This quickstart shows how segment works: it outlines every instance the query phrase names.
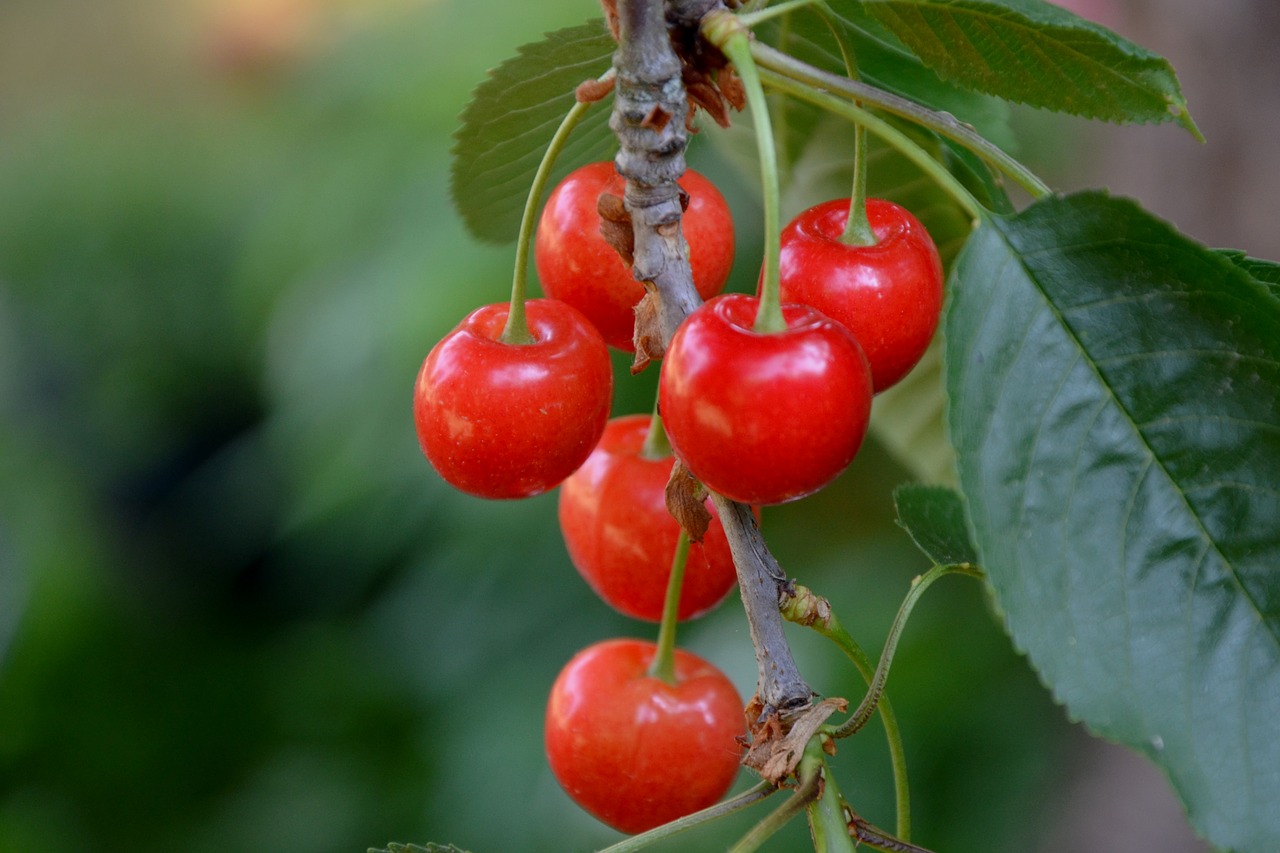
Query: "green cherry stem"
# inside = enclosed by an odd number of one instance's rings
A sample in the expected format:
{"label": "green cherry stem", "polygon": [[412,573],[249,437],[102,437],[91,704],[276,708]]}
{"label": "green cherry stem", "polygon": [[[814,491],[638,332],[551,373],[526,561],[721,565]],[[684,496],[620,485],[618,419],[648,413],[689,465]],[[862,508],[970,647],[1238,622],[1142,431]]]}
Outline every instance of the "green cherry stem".
{"label": "green cherry stem", "polygon": [[806,807],[811,837],[814,843],[815,853],[854,853],[856,847],[850,835],[843,798],[828,766],[824,762],[823,773],[823,783],[820,796]]}
{"label": "green cherry stem", "polygon": [[747,27],[753,27],[772,18],[788,14],[796,9],[808,7],[819,3],[823,0],[787,0],[789,1],[766,7],[758,11],[743,13],[738,15],[738,19]]}
{"label": "green cherry stem", "polygon": [[841,116],[879,136],[899,151],[921,169],[957,202],[973,220],[978,221],[985,215],[984,209],[967,189],[940,163],[904,134],[888,123],[855,104],[821,91],[782,75],[762,68],[759,73],[762,80],[775,88]]}
{"label": "green cherry stem", "polygon": [[779,274],[780,253],[780,196],[777,155],[764,89],[753,58],[749,31],[735,15],[725,10],[708,13],[702,20],[701,29],[704,36],[730,59],[743,83],[756,135],[763,189],[764,269],[758,310],[753,328],[757,332],[767,334],[785,330],[786,324],[781,311]]}
{"label": "green cherry stem", "polygon": [[659,461],[673,456],[673,451],[669,441],[655,400],[654,409],[640,454],[641,458],[651,461]]}
{"label": "green cherry stem", "polygon": [[[873,683],[875,668],[870,658],[857,642],[842,626],[827,602],[802,585],[797,584],[792,595],[782,607],[783,616],[790,621],[810,628],[834,642],[851,661],[869,686]],[[895,830],[902,839],[909,838],[911,822],[910,788],[901,730],[888,697],[882,693],[878,707],[890,755],[895,794],[896,819]]]}
{"label": "green cherry stem", "polygon": [[[867,215],[866,203],[867,191],[867,138],[865,126],[855,123],[853,173],[849,212],[845,229],[840,238],[842,243],[852,246],[872,246],[878,242]],[[828,5],[823,1],[817,11],[835,40],[843,58],[848,78],[855,81],[859,79],[856,57],[840,29],[833,24]]]}
{"label": "green cherry stem", "polygon": [[780,788],[767,781],[761,781],[757,785],[730,799],[663,825],[623,840],[606,848],[601,849],[597,853],[632,853],[681,833],[737,812],[758,802],[777,792]]}
{"label": "green cherry stem", "polygon": [[751,48],[754,57],[760,66],[809,87],[841,93],[843,97],[873,106],[916,123],[968,149],[1016,182],[1035,198],[1042,198],[1051,194],[1052,190],[1030,170],[972,129],[948,113],[934,111],[915,102],[861,82],[852,80],[817,68],[764,44],[753,42]]}
{"label": "green cherry stem", "polygon": [[807,747],[795,773],[800,785],[793,795],[759,822],[729,849],[727,853],[753,853],[817,797],[822,781],[823,754],[816,746],[818,738],[813,738]]}
{"label": "green cherry stem", "polygon": [[938,579],[948,574],[963,574],[980,579],[984,577],[981,571],[966,564],[936,565],[923,575],[915,578],[893,622],[868,692],[859,706],[846,722],[830,732],[833,737],[843,737],[856,733],[873,715],[883,695],[889,672],[899,639],[913,608],[925,591]]}
{"label": "green cherry stem", "polygon": [[684,575],[690,548],[690,540],[688,534],[681,528],[672,562],[671,570],[665,595],[664,604],[657,642],[657,651],[648,671],[649,675],[670,684],[676,684],[674,657],[676,632],[678,621],[678,611]]}
{"label": "green cherry stem", "polygon": [[877,239],[868,219],[866,202],[867,196],[866,184],[867,180],[867,153],[866,128],[859,124],[855,126],[854,139],[854,151],[853,180],[850,201],[850,209],[845,230],[840,237],[842,243],[852,246],[871,246],[876,244]]}
{"label": "green cherry stem", "polygon": [[[536,224],[537,212],[556,160],[564,148],[570,135],[593,104],[576,100],[554,134],[545,152],[533,179],[524,207],[517,241],[511,300],[507,320],[499,340],[503,343],[513,345],[527,345],[535,342],[527,323],[525,305],[530,247]],[[606,82],[614,77],[615,71],[610,69],[598,78],[598,82]]]}

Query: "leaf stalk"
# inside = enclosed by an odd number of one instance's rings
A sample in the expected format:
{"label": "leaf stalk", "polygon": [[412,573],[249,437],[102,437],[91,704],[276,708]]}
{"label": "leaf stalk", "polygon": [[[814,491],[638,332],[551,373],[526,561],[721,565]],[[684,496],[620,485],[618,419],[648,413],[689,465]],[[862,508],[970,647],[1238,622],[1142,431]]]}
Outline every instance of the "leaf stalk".
{"label": "leaf stalk", "polygon": [[[875,107],[920,125],[966,148],[1011,179],[1035,198],[1042,198],[1052,194],[1051,189],[1027,168],[977,132],[948,113],[934,111],[915,102],[870,85],[819,69],[767,45],[753,41],[751,45],[752,54],[759,66],[817,91],[838,93],[844,98]],[[868,128],[876,132],[868,122]]]}
{"label": "leaf stalk", "polygon": [[885,121],[866,110],[851,103],[777,73],[761,68],[760,75],[762,81],[777,89],[862,125],[898,150],[931,178],[961,206],[973,221],[981,221],[986,215],[986,211],[961,182],[940,163],[904,134]]}

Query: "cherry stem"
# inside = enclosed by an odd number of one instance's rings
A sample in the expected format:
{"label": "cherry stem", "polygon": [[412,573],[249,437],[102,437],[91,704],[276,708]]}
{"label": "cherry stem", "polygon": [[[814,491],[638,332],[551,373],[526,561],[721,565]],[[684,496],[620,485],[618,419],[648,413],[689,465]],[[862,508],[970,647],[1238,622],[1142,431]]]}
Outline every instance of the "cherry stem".
{"label": "cherry stem", "polygon": [[[570,135],[591,107],[590,103],[577,101],[565,116],[549,143],[533,179],[524,207],[517,241],[511,300],[507,320],[499,340],[508,345],[525,345],[534,343],[535,339],[528,328],[525,306],[530,248],[536,224],[538,210],[555,162],[565,146]],[[604,82],[614,77],[615,71],[611,69],[597,79]]]}
{"label": "cherry stem", "polygon": [[755,131],[760,163],[763,194],[764,268],[758,308],[753,328],[757,333],[768,334],[786,330],[786,324],[781,310],[779,273],[780,253],[780,195],[777,154],[764,89],[753,58],[749,33],[742,21],[728,11],[720,10],[706,14],[701,24],[702,34],[731,60],[743,84]]}
{"label": "cherry stem", "polygon": [[931,178],[959,204],[974,221],[985,217],[985,210],[955,176],[917,144],[896,128],[861,107],[771,71],[761,69],[760,78],[775,88],[841,116],[856,124],[864,126],[898,150]]}
{"label": "cherry stem", "polygon": [[885,641],[885,645],[868,691],[861,703],[845,723],[829,732],[833,737],[842,738],[856,733],[874,714],[883,694],[897,645],[906,623],[915,605],[927,589],[938,579],[948,574],[964,574],[981,580],[984,576],[980,570],[967,564],[936,565],[922,576],[915,578],[909,591],[901,605]]}
{"label": "cherry stem", "polygon": [[846,805],[829,767],[824,764],[823,771],[823,783],[820,796],[807,806],[807,816],[816,853],[854,853],[856,848],[851,837],[846,812]]}
{"label": "cherry stem", "polygon": [[629,838],[601,850],[597,853],[632,853],[681,833],[737,812],[758,802],[777,792],[780,788],[767,781],[761,781],[757,785],[730,799]]}
{"label": "cherry stem", "polygon": [[[804,586],[796,585],[781,612],[790,621],[810,628],[834,642],[851,661],[869,686],[873,682],[875,668],[870,658],[857,642],[841,625],[825,599],[821,599]],[[888,696],[883,691],[878,707],[889,750],[895,791],[896,819],[895,831],[902,839],[910,836],[911,814],[910,789],[903,741],[900,727]]]}
{"label": "cherry stem", "polygon": [[676,677],[674,655],[678,620],[678,612],[684,576],[690,549],[690,540],[688,534],[681,528],[678,536],[665,595],[655,657],[648,670],[649,675],[671,685],[676,685]]}
{"label": "cherry stem", "polygon": [[735,844],[729,849],[728,853],[753,853],[775,834],[819,795],[822,778],[821,770],[824,765],[821,751],[814,748],[815,738],[806,749],[795,774],[800,784],[796,791],[789,799],[759,822]]}
{"label": "cherry stem", "polygon": [[950,114],[931,110],[915,102],[870,85],[819,69],[778,50],[754,41],[751,48],[754,59],[762,67],[810,87],[839,93],[845,97],[883,110],[916,123],[966,148],[1015,181],[1036,199],[1051,195],[1051,189],[1028,169],[988,140]]}
{"label": "cherry stem", "polygon": [[872,246],[878,242],[867,215],[867,197],[866,184],[867,180],[866,131],[862,125],[856,125],[854,135],[854,151],[853,178],[848,217],[846,227],[840,238],[841,243],[852,246]]}
{"label": "cherry stem", "polygon": [[655,402],[655,405],[640,453],[641,458],[651,461],[659,461],[673,456],[673,451],[669,441],[659,412]]}
{"label": "cherry stem", "polygon": [[[856,123],[854,136],[853,179],[846,227],[840,238],[841,243],[852,246],[873,246],[878,240],[869,222],[866,206],[867,190],[867,140],[865,127]],[[856,57],[839,28],[832,23],[829,6],[821,1],[817,12],[831,33],[842,55],[848,78],[855,81],[859,79]]]}
{"label": "cherry stem", "polygon": [[787,14],[796,9],[808,7],[819,3],[823,0],[790,0],[757,11],[739,14],[738,18],[746,27],[753,27],[772,18]]}

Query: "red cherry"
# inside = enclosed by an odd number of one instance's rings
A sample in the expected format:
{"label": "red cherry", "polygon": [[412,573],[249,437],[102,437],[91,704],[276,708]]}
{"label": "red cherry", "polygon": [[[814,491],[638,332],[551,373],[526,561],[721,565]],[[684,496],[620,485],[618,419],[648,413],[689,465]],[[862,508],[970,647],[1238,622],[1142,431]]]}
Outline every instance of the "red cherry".
{"label": "red cherry", "polygon": [[877,393],[895,384],[917,363],[930,343],[938,324],[943,301],[943,271],[939,253],[927,230],[909,211],[889,201],[869,197],[866,206],[868,219],[878,242],[870,246],[853,246],[840,241],[848,219],[849,199],[829,201],[804,211],[784,229],[781,236],[780,289],[781,302],[799,302],[813,307],[846,326],[860,342],[870,366]]}
{"label": "red cherry", "polygon": [[738,772],[742,750],[737,738],[745,734],[743,705],[732,683],[719,669],[691,653],[676,649],[674,657],[677,684],[671,685],[646,673],[656,653],[656,645],[645,641],[620,639],[597,643],[578,653],[559,674],[551,691],[545,722],[545,746],[550,767],[560,784],[575,802],[600,820],[625,833],[638,833],[715,804],[727,792]]}
{"label": "red cherry", "polygon": [[787,329],[771,335],[752,330],[759,300],[739,293],[714,298],[689,315],[673,337],[663,362],[659,388],[659,406],[670,441],[677,455],[708,488],[737,501],[759,505],[782,503],[809,495],[832,481],[853,459],[865,435],[872,397],[871,375],[858,343],[844,327],[809,306],[790,304],[781,306]]}
{"label": "red cherry", "polygon": [[[641,456],[651,419],[648,415],[631,415],[610,420],[597,447],[582,466],[564,482],[559,497],[559,521],[571,561],[595,592],[606,602],[625,615],[656,622],[661,619],[667,585],[680,528],[665,506],[665,489],[675,458],[652,459]],[[698,617],[716,606],[736,584],[736,573],[726,538],[715,510],[708,501],[713,520],[702,542],[690,545],[677,616],[682,620]]]}
{"label": "red cherry", "polygon": [[[611,162],[597,162],[581,167],[566,177],[551,193],[541,215],[535,238],[535,261],[538,275],[546,295],[568,302],[585,314],[597,327],[608,344],[624,351],[633,351],[634,308],[644,295],[644,288],[600,233],[601,219],[597,211],[597,201],[602,192],[622,196],[626,184]],[[686,171],[678,183],[691,197],[680,223],[688,244],[694,284],[704,300],[722,291],[731,268],[734,254],[734,231],[727,202],[711,182],[696,172]]]}
{"label": "red cherry", "polygon": [[414,391],[414,417],[420,444],[426,457],[445,480],[462,491],[484,498],[516,498],[536,495],[557,485],[585,460],[603,432],[611,404],[613,375],[609,354],[599,334],[581,314],[565,303],[538,299],[525,302],[528,327],[536,342],[524,346],[500,342],[509,309],[507,302],[477,308],[431,350],[418,375]]}

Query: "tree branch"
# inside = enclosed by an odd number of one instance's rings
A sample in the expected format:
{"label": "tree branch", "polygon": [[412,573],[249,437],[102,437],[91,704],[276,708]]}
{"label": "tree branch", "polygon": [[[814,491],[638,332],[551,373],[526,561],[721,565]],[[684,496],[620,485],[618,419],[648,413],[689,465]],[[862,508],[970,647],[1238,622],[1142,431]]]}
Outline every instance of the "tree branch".
{"label": "tree branch", "polygon": [[680,322],[701,303],[694,286],[680,223],[683,210],[677,180],[685,171],[687,99],[681,76],[681,65],[670,42],[661,0],[620,0],[619,5],[619,47],[613,63],[617,73],[614,110],[609,123],[621,147],[615,159],[617,171],[627,179],[624,201],[632,220],[635,239],[633,270],[635,278],[645,284],[649,300],[657,299],[657,328],[637,331],[659,345],[656,350],[649,346],[652,356],[659,356]]}
{"label": "tree branch", "polygon": [[[682,80],[681,63],[671,43],[663,0],[618,0],[619,48],[613,61],[617,74],[614,110],[609,123],[621,146],[614,163],[626,180],[624,203],[631,216],[635,240],[633,275],[646,286],[649,320],[641,316],[637,324],[637,348],[650,344],[654,356],[663,352],[682,320],[702,302],[693,284],[686,244],[681,232],[681,191],[676,182],[685,170],[687,96]],[[749,507],[713,495],[730,543],[758,666],[757,694],[767,711],[788,711],[809,705],[813,694],[796,666],[785,637],[779,605],[782,590],[790,588],[787,577],[765,544]],[[672,20],[681,24],[693,14],[722,5],[701,0],[672,0]]]}
{"label": "tree branch", "polygon": [[790,591],[791,585],[780,565],[768,548],[754,516],[749,507],[713,493],[712,498],[723,525],[738,574],[740,590],[747,614],[759,673],[758,694],[765,707],[787,712],[810,704],[813,694],[796,666],[783,630],[783,619],[779,607],[782,591]]}

